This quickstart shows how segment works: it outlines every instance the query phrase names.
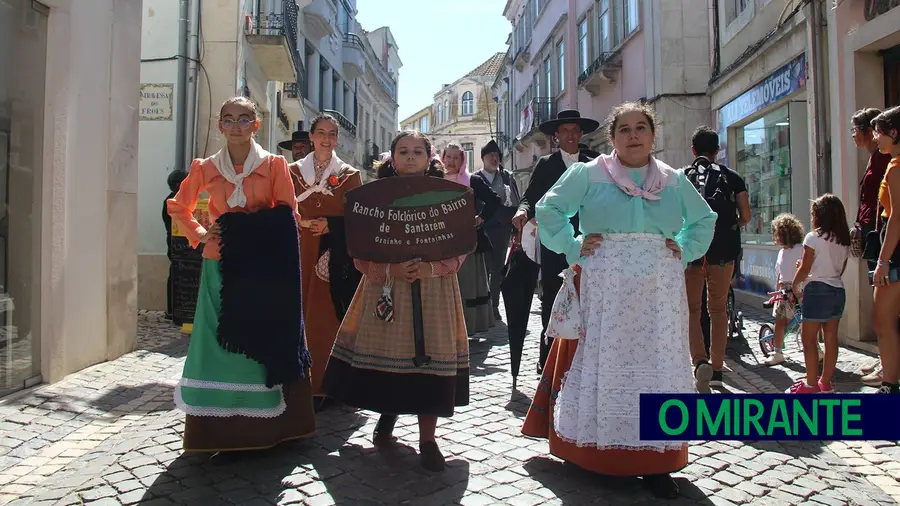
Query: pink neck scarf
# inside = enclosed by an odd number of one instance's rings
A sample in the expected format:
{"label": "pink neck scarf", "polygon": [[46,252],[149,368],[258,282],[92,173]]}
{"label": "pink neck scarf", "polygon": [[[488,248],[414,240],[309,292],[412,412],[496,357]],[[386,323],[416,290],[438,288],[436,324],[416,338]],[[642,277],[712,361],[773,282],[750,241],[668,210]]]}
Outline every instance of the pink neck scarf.
{"label": "pink neck scarf", "polygon": [[602,155],[596,159],[599,166],[605,169],[610,178],[622,191],[631,196],[638,196],[650,200],[660,200],[658,195],[667,184],[668,177],[663,171],[661,167],[669,167],[654,157],[650,156],[646,177],[642,186],[638,187],[632,178],[631,169],[622,166],[615,150],[610,155]]}

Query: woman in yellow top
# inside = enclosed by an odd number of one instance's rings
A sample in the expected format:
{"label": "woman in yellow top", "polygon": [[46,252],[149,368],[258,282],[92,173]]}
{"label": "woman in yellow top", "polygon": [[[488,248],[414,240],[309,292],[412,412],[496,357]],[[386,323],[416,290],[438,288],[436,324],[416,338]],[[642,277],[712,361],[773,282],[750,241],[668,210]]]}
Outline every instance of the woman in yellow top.
{"label": "woman in yellow top", "polygon": [[[876,268],[873,275],[874,293],[874,312],[873,325],[877,335],[883,369],[882,384],[878,393],[899,394],[898,378],[900,374],[900,334],[897,327],[897,319],[900,314],[900,283],[891,281],[893,271],[900,270],[900,221],[895,223],[891,216],[900,215],[900,130],[900,107],[894,107],[887,110],[872,120],[875,141],[880,152],[891,156],[879,193],[879,202],[883,208],[884,225],[881,230],[882,244]],[[899,197],[895,199],[891,197],[895,192]]]}

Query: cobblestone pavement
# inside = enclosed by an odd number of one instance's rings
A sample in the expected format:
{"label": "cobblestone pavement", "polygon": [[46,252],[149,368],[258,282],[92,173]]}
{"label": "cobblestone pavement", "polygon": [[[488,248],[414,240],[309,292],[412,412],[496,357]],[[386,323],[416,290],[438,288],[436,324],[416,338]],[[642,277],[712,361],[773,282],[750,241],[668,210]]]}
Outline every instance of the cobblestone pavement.
{"label": "cobblestone pavement", "polygon": [[[520,436],[520,426],[535,386],[539,306],[534,309],[518,392],[512,392],[505,328],[502,324],[472,340],[472,402],[451,419],[442,420],[438,432],[449,466],[442,474],[429,474],[418,466],[415,417],[402,417],[396,431],[402,444],[392,453],[376,452],[369,440],[376,420],[373,414],[336,406],[319,415],[317,436],[268,451],[247,454],[183,455],[180,450],[183,416],[173,409],[172,391],[180,375],[188,340],[156,313],[140,313],[138,350],[113,362],[94,366],[60,381],[5,400],[0,405],[0,504],[74,505],[265,504],[354,505],[397,504],[529,505],[546,504],[660,504],[634,479],[614,479],[593,475],[549,456],[546,442]],[[900,449],[896,442],[822,443],[705,442],[691,446],[691,464],[677,475],[683,496],[670,504],[748,504],[861,505],[894,504],[900,497]],[[748,343],[736,338],[730,342],[726,390],[734,392],[775,392],[785,390],[802,372],[796,350],[788,348],[792,360],[775,369],[764,367],[754,338],[764,313],[745,308]],[[849,349],[841,350],[837,386],[840,391],[860,391],[857,369],[872,357]]]}

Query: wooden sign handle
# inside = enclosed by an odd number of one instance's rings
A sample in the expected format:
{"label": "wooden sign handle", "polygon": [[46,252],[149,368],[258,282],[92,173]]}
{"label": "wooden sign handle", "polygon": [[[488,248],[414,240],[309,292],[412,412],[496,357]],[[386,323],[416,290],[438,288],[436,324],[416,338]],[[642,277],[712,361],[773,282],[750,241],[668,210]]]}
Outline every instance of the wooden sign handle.
{"label": "wooden sign handle", "polygon": [[421,294],[421,280],[415,280],[411,285],[412,306],[413,328],[414,333],[415,355],[413,362],[416,367],[421,367],[430,363],[431,357],[425,354],[424,330]]}

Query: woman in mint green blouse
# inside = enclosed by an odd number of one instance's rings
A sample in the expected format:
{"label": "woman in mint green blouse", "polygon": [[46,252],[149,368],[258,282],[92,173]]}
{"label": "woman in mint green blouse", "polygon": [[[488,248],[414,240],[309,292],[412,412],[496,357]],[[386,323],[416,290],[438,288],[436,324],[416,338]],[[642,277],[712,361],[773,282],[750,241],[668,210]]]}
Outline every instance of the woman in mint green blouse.
{"label": "woman in mint green blouse", "polygon": [[[670,474],[688,465],[687,443],[680,441],[641,441],[639,435],[639,393],[693,393],[694,389],[688,339],[688,311],[684,277],[685,265],[706,253],[713,236],[716,215],[682,173],[651,156],[656,123],[652,110],[643,104],[627,103],[614,108],[608,121],[610,140],[616,150],[585,164],[575,163],[535,207],[542,244],[554,251],[565,254],[569,263],[577,265],[581,323],[585,334],[567,339],[556,339],[544,368],[544,374],[523,428],[524,434],[549,438],[551,454],[600,474],[643,477],[652,492],[662,497],[676,497],[679,489]],[[569,218],[578,213],[582,235],[575,238]]]}

